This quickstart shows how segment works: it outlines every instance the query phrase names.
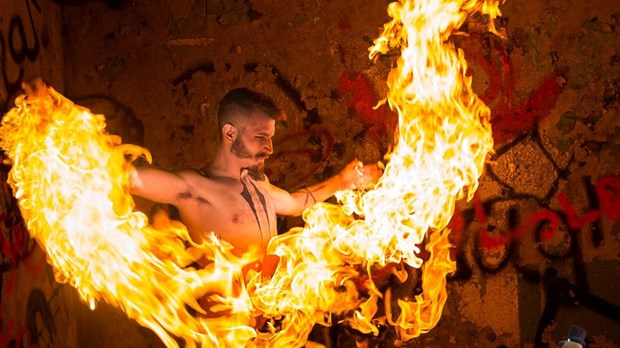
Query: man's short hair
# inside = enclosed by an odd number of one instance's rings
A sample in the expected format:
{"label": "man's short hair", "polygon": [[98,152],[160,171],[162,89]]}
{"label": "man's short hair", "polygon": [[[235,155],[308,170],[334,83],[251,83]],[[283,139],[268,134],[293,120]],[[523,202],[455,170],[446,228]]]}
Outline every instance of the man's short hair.
{"label": "man's short hair", "polygon": [[275,120],[285,120],[285,114],[281,108],[277,106],[273,99],[266,95],[248,88],[237,88],[229,91],[222,99],[219,104],[218,111],[218,127],[220,131],[225,124],[230,123],[235,119],[246,116],[255,111],[259,111]]}

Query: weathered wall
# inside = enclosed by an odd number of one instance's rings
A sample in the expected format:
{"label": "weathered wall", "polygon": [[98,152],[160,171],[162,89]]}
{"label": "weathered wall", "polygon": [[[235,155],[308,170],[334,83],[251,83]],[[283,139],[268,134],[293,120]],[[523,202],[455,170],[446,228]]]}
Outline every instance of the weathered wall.
{"label": "weathered wall", "polygon": [[[30,238],[22,223],[6,181],[9,168],[2,165],[0,169],[1,183],[0,216],[0,347],[23,347],[38,343],[44,345],[49,342],[50,332],[69,337],[71,329],[67,326],[56,326],[54,319],[59,316],[50,306],[50,301],[59,295],[50,269],[46,267],[45,256]],[[22,80],[37,76],[44,76],[46,80],[58,88],[63,90],[63,53],[60,29],[61,19],[60,7],[49,0],[0,0],[0,113],[4,114],[10,107],[15,97],[19,94]]]}
{"label": "weathered wall", "polygon": [[62,42],[60,30],[60,7],[49,0],[1,0],[0,5],[1,10],[0,15],[0,112],[4,113],[8,110],[14,99],[20,92],[22,80],[36,76],[44,76],[47,81],[62,90],[63,86],[63,57]]}
{"label": "weathered wall", "polygon": [[[616,0],[582,1],[508,1],[502,8],[504,15],[497,25],[507,33],[507,41],[490,35],[474,20],[463,29],[470,34],[455,40],[465,51],[474,79],[475,90],[492,109],[496,153],[486,169],[474,202],[459,204],[452,226],[458,270],[449,283],[449,297],[441,322],[433,331],[409,343],[410,347],[477,346],[481,347],[554,346],[572,323],[587,329],[592,348],[620,345],[620,239],[620,181],[618,100],[620,91],[620,7]],[[213,152],[216,139],[215,104],[231,87],[248,86],[272,95],[288,112],[288,123],[276,126],[275,153],[268,162],[271,181],[289,190],[331,176],[355,156],[366,162],[379,160],[388,147],[395,116],[385,107],[372,111],[372,107],[386,92],[385,80],[395,55],[368,62],[367,49],[387,19],[385,0],[359,1],[298,0],[284,4],[272,1],[137,0],[107,1],[67,1],[63,9],[64,89],[51,70],[36,70],[73,100],[107,115],[110,131],[151,150],[156,164],[163,168],[202,167]],[[46,289],[58,289],[60,297],[44,291],[44,298],[63,315],[52,316],[54,346],[157,346],[157,339],[106,305],[91,313],[68,288],[45,281]],[[3,337],[14,337],[24,314],[3,314]],[[14,298],[26,298],[37,285],[12,285]],[[22,282],[42,281],[40,276],[19,273]],[[282,230],[300,222],[292,219],[280,221]],[[15,8],[27,24],[27,11]],[[6,307],[7,273],[2,305]],[[6,39],[7,17],[1,27]],[[12,330],[6,317],[15,322]]]}

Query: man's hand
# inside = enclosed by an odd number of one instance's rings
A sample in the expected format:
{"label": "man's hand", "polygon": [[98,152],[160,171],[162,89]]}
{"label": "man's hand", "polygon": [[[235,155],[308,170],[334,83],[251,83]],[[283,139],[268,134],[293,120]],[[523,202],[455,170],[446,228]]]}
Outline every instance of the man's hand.
{"label": "man's hand", "polygon": [[359,160],[356,159],[351,162],[341,171],[339,175],[341,182],[340,189],[362,189],[374,184],[375,184],[384,171],[376,164],[369,164],[365,165]]}

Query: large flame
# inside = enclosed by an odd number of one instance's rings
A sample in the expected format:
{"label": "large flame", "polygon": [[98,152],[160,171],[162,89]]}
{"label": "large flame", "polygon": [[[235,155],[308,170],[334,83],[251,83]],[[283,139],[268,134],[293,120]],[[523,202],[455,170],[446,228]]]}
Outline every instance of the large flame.
{"label": "large flame", "polygon": [[[446,275],[455,270],[455,264],[450,258],[447,225],[453,213],[456,199],[473,197],[488,153],[492,151],[493,143],[489,121],[490,111],[472,90],[464,55],[448,39],[453,30],[461,26],[470,14],[477,11],[487,14],[493,19],[499,14],[498,1],[451,1],[425,0],[393,2],[387,10],[393,20],[385,25],[383,34],[370,49],[370,59],[393,48],[401,48],[401,56],[388,77],[389,94],[386,99],[392,109],[399,113],[399,125],[395,138],[395,146],[383,175],[374,187],[367,192],[343,191],[337,194],[341,205],[319,204],[304,212],[305,228],[274,239],[269,250],[281,257],[281,267],[270,282],[258,286],[252,301],[263,312],[273,316],[284,314],[284,320],[298,320],[289,326],[298,332],[307,333],[314,323],[330,324],[331,313],[335,313],[352,327],[362,332],[378,334],[378,325],[389,324],[395,326],[401,338],[407,340],[429,331],[439,320],[446,298]],[[392,310],[391,288],[381,292],[373,282],[373,270],[395,263],[422,269],[422,293],[396,300],[399,311]],[[431,257],[424,263],[418,255],[420,245],[425,243]],[[282,331],[278,334],[291,345],[296,343],[291,332]],[[353,284],[355,280],[365,276],[367,280],[360,290]],[[408,272],[394,272],[398,280],[404,281]],[[380,304],[385,314],[378,316]],[[491,19],[490,30],[496,32]],[[395,319],[394,312],[400,313]]]}
{"label": "large flame", "polygon": [[[384,174],[375,186],[365,191],[343,191],[336,194],[342,204],[317,204],[304,212],[306,227],[294,229],[271,240],[268,251],[280,257],[276,271],[269,280],[252,271],[243,277],[242,267],[256,259],[259,252],[249,252],[241,257],[233,256],[230,245],[213,237],[201,245],[191,241],[184,225],[164,219],[150,226],[145,215],[135,211],[132,197],[127,193],[128,159],[143,155],[149,158],[147,150],[121,144],[119,139],[106,133],[104,118],[79,107],[50,88],[18,98],[15,107],[2,120],[0,144],[13,163],[9,179],[30,232],[45,251],[59,281],[71,283],[92,308],[99,299],[119,307],[138,322],[154,331],[168,347],[177,347],[182,339],[187,347],[205,346],[302,346],[314,324],[331,325],[336,320],[362,332],[377,334],[382,326],[393,325],[404,341],[431,330],[438,322],[447,296],[445,276],[456,269],[450,257],[447,224],[453,213],[456,199],[473,197],[486,157],[493,147],[488,109],[472,91],[463,54],[448,39],[473,11],[489,15],[491,22],[499,13],[497,1],[403,1],[391,3],[387,11],[393,20],[385,25],[383,33],[370,50],[370,58],[398,47],[402,55],[389,75],[387,104],[399,114],[399,126]],[[396,286],[410,275],[406,268],[421,268],[421,292],[394,298]],[[198,270],[190,266],[201,255],[212,261],[206,268]],[[377,271],[394,275],[392,283],[378,282]],[[210,306],[206,312],[196,301],[206,297]],[[431,255],[424,262],[419,255],[423,245]],[[260,332],[254,327],[266,320],[266,324]]]}
{"label": "large flame", "polygon": [[[125,154],[138,155],[142,149],[128,146],[116,146],[118,139],[104,132],[104,118],[74,104],[50,88],[35,98],[18,97],[14,108],[2,120],[1,145],[13,163],[9,178],[30,233],[45,251],[59,282],[68,282],[78,290],[81,297],[93,307],[98,299],[120,307],[130,317],[157,333],[168,347],[178,346],[173,336],[185,338],[191,347],[196,344],[205,346],[246,341],[256,336],[249,313],[251,303],[246,291],[233,293],[233,284],[239,280],[241,265],[249,261],[233,257],[230,248],[221,244],[214,238],[194,248],[187,248],[183,241],[189,241],[187,230],[183,225],[169,225],[156,229],[149,225],[145,215],[134,211],[133,199],[127,193]],[[195,300],[207,292],[218,305],[217,310],[229,312],[229,321],[225,322],[203,315],[195,315],[194,311],[205,313]],[[207,268],[199,270],[186,266],[194,260],[192,253],[198,250],[213,261]]]}

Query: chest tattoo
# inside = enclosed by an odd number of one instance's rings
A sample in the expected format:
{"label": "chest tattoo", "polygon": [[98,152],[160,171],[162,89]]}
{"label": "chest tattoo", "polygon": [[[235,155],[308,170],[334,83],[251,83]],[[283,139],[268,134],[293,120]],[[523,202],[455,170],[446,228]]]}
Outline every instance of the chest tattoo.
{"label": "chest tattoo", "polygon": [[263,240],[263,233],[261,221],[258,211],[253,198],[256,197],[258,201],[261,205],[267,221],[267,227],[269,232],[271,229],[269,215],[268,217],[267,203],[265,197],[255,184],[248,180],[251,187],[249,187],[244,178],[240,178],[241,183],[243,188],[240,194],[248,204],[254,215],[259,228],[259,232],[261,236],[261,240]]}

